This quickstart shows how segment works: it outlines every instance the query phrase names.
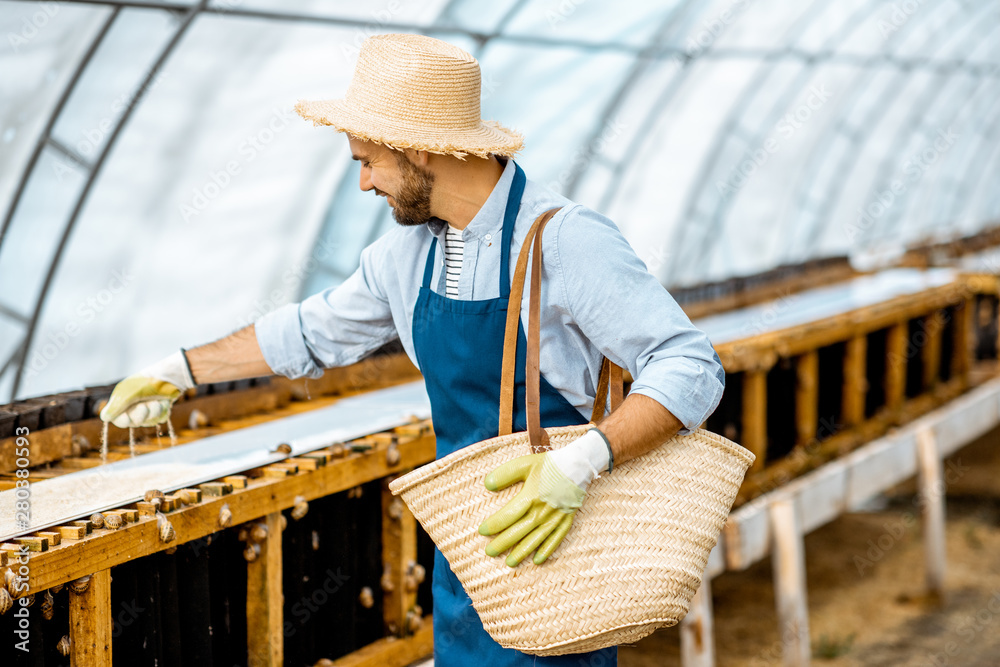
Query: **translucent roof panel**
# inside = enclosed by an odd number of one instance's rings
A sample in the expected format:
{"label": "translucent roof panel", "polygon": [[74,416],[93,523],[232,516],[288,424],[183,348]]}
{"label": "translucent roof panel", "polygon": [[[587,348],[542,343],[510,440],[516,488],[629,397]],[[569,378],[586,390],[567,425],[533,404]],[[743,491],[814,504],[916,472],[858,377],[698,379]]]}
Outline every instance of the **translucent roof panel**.
{"label": "translucent roof panel", "polygon": [[[358,189],[359,173],[343,135],[298,119],[292,110],[297,99],[340,98],[350,82],[359,46],[371,34],[417,31],[450,41],[477,56],[483,69],[482,115],[523,132],[527,143],[517,158],[530,178],[611,217],[665,287],[686,286],[764,271],[779,265],[847,254],[860,263],[900,254],[907,244],[973,234],[1000,221],[1000,15],[993,0],[745,2],[676,0],[615,3],[531,0],[379,0],[367,4],[342,0],[215,0],[206,7],[185,0],[104,6],[91,2],[0,2],[0,134],[0,400],[115,380],[175,350],[220,337],[283,305],[340,283],[357,267],[361,250],[395,225],[385,202]],[[889,205],[881,197],[896,180],[904,186]]]}

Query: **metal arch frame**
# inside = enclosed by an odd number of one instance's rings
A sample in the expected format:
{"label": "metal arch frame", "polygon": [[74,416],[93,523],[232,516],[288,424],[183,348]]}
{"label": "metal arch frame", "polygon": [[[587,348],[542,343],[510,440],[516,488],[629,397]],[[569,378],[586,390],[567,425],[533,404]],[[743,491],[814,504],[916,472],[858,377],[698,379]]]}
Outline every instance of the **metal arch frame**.
{"label": "metal arch frame", "polygon": [[[908,121],[901,125],[893,141],[883,155],[878,171],[879,175],[874,182],[882,184],[887,182],[894,162],[894,158],[904,151],[905,147],[926,124],[922,117],[922,112],[936,103],[944,88],[927,83],[922,98],[914,105]],[[909,189],[900,196],[899,205],[893,206],[888,213],[889,217],[883,220],[880,228],[881,238],[887,237],[888,232],[881,228],[886,227],[893,231],[898,226],[898,222],[907,209],[906,201],[916,195],[914,189]],[[870,244],[877,241],[874,226],[863,235],[861,245]],[[964,72],[973,77],[972,84],[974,90],[987,78],[978,76],[978,72]],[[961,113],[961,104],[948,109],[948,113],[941,112],[942,116]],[[986,37],[975,44],[974,51],[985,43]],[[965,71],[960,66],[955,71]],[[974,82],[979,78],[979,83]]]}
{"label": "metal arch frame", "polygon": [[[611,95],[591,133],[580,142],[578,150],[586,150],[598,140],[613,115],[620,107],[629,93],[649,67],[651,63],[660,59],[653,56],[658,48],[654,45],[672,30],[680,17],[688,13],[695,4],[695,0],[682,0],[670,14],[665,18],[654,32],[648,44],[636,57],[629,71],[615,92]],[[589,166],[589,161],[578,161],[574,160],[566,186],[565,196],[570,199],[574,198],[579,183]],[[639,127],[639,135],[647,127]]]}
{"label": "metal arch frame", "polygon": [[[21,171],[21,176],[13,193],[10,203],[0,226],[0,249],[12,222],[14,216],[44,148],[48,145],[72,158],[75,154],[53,141],[52,131],[72,93],[87,67],[120,13],[120,8],[113,8],[92,39],[62,91],[38,137],[31,155]],[[17,361],[19,369],[23,366],[30,343],[29,328],[22,337],[0,369],[0,380],[4,377],[9,367]],[[32,318],[0,305],[3,315],[31,328]],[[16,379],[11,394],[12,401],[17,387]],[[80,165],[89,169],[90,165],[84,162]]]}
{"label": "metal arch frame", "polygon": [[[954,194],[948,215],[949,219],[960,220],[966,209],[972,207],[972,198],[968,195],[975,195],[989,174],[989,167],[994,158],[1000,155],[1000,145],[994,146],[990,141],[995,137],[1000,135],[1000,95],[991,109],[992,120],[986,131],[979,130],[975,136],[982,139],[975,150],[969,152],[974,159],[967,160],[962,172],[962,177],[958,182],[965,185]],[[981,161],[983,168],[974,188],[968,187],[973,179],[967,178],[974,163],[978,162],[981,155],[987,159]],[[1000,86],[1000,82],[995,79],[991,82],[996,86]],[[964,200],[965,204],[958,208]],[[988,210],[984,215],[989,215]]]}
{"label": "metal arch frame", "polygon": [[[875,69],[881,67],[884,63],[891,62],[891,66],[899,73],[906,72],[910,69],[905,66],[899,66],[901,59],[891,60],[880,54],[857,64],[871,68],[864,71],[864,81],[855,81],[848,98],[839,100],[838,109],[853,109],[861,95],[867,86],[867,82],[873,78]],[[921,23],[911,18],[904,27],[895,32],[887,41],[886,48],[890,48],[901,41],[915,30]],[[725,221],[721,216],[728,211],[729,205],[725,201],[720,203],[712,220],[716,234],[725,226]],[[778,263],[788,263],[793,255],[796,241],[801,236],[796,233],[782,252]],[[826,230],[827,220],[821,224],[817,221],[824,219],[817,214],[813,216],[813,223],[807,232],[813,230]],[[798,211],[806,210],[804,203],[795,203],[792,209]],[[932,21],[933,12],[922,16],[924,22]],[[802,202],[795,194],[789,194],[789,200],[796,202]],[[902,85],[905,79],[905,75],[896,77],[897,85]],[[940,65],[937,61],[931,58],[926,58],[922,62]],[[816,162],[817,170],[808,182],[815,183],[815,173],[818,173],[820,162]],[[814,150],[813,155],[827,155],[825,150]],[[827,214],[827,218],[832,211],[832,207],[823,207]],[[943,1],[934,7],[938,9],[947,5]],[[805,169],[801,177],[801,182],[806,183]],[[701,240],[704,245],[711,237],[707,236]],[[841,111],[841,118],[846,117],[848,111]],[[829,133],[824,138],[832,144]],[[815,244],[815,239],[811,239],[806,245]],[[881,104],[875,104],[872,109],[885,106]],[[866,123],[870,132],[874,124]],[[851,136],[857,139],[857,134],[852,132]],[[772,117],[772,124],[777,120]],[[960,11],[955,14],[960,15]]]}
{"label": "metal arch frame", "polygon": [[[922,131],[927,123],[928,110],[937,104],[945,88],[944,81],[939,86],[933,81],[939,77],[948,77],[954,72],[938,72],[924,88],[905,121],[899,126],[893,139],[888,146],[892,147],[883,154],[876,172],[876,177],[872,183],[874,190],[878,191],[889,184],[896,159],[914,137]],[[895,229],[902,214],[902,207],[896,206],[888,211],[889,216],[883,220],[883,235],[891,234]],[[984,44],[986,40],[998,27],[984,22],[978,26],[972,23],[974,33],[977,27],[983,26],[989,29],[986,36],[978,41],[966,56],[970,56]],[[862,244],[868,243],[875,239],[875,225],[861,235]],[[973,81],[985,81],[986,77],[978,77],[970,72]],[[970,21],[977,19],[978,13],[970,17]],[[970,23],[966,22],[962,28],[970,27]],[[976,39],[967,34],[967,38]],[[988,9],[988,4],[982,7]]]}
{"label": "metal arch frame", "polygon": [[[870,70],[854,81],[854,85],[848,93],[848,98],[840,104],[839,118],[831,123],[835,127],[824,135],[826,146],[816,148],[800,173],[795,191],[796,210],[806,210],[811,198],[809,193],[810,187],[825,163],[824,158],[832,154],[837,158],[829,149],[838,138],[845,137],[851,147],[837,162],[839,168],[832,170],[833,176],[820,201],[815,205],[812,223],[805,235],[804,247],[815,246],[821,233],[825,230],[840,193],[853,172],[853,168],[848,168],[852,154],[856,163],[862,152],[857,146],[865,144],[875,125],[870,120],[879,110],[888,107],[898,95],[907,80],[909,68],[895,70],[896,75],[883,89],[877,101],[872,105],[865,122],[848,124],[849,110],[854,108],[856,101],[864,91],[871,76]],[[893,37],[902,37],[924,23],[911,18]],[[931,17],[923,13],[923,22],[929,21]],[[868,127],[867,131],[859,132],[858,127]],[[960,10],[953,16],[958,17],[962,15]],[[942,1],[937,8],[945,6]]]}
{"label": "metal arch frame", "polygon": [[[988,200],[984,208],[987,212],[987,215],[993,215],[992,211],[996,210],[997,219],[1000,219],[1000,189],[994,189],[993,191],[992,198]],[[995,150],[993,155],[987,165],[987,169],[985,173],[989,173],[990,164],[995,161],[1000,162],[1000,145]],[[982,198],[986,199],[985,193]]]}
{"label": "metal arch frame", "polygon": [[[639,126],[648,127],[656,116],[659,109],[671,99],[676,91],[685,81],[691,70],[685,66],[692,60],[739,57],[752,57],[773,59],[786,58],[812,62],[819,61],[826,63],[845,63],[874,69],[888,64],[899,69],[922,69],[935,70],[952,64],[940,63],[927,58],[910,59],[880,56],[860,58],[846,54],[821,54],[788,50],[768,52],[762,51],[709,49],[701,53],[695,58],[685,58],[684,52],[673,49],[662,49],[657,54],[659,58],[668,55],[680,56],[685,67],[663,89]],[[609,182],[599,204],[601,210],[607,209],[618,190],[618,184],[624,176],[625,164],[620,162],[613,167]],[[637,133],[626,149],[625,154],[631,154],[636,151],[640,142],[641,133]],[[968,69],[981,70],[990,70],[988,65],[969,65]],[[907,25],[913,24],[912,19]]]}
{"label": "metal arch frame", "polygon": [[[691,263],[703,260],[707,248],[704,241],[712,236],[723,221],[728,200],[721,200],[712,215],[712,231],[703,230],[693,223],[700,218],[698,205],[706,189],[711,188],[710,179],[719,167],[724,149],[732,138],[742,138],[747,147],[760,146],[781,114],[812,78],[814,70],[805,65],[773,103],[752,137],[739,137],[738,130],[742,129],[741,111],[762,94],[762,83],[773,74],[779,64],[777,60],[761,62],[752,79],[745,86],[730,108],[721,130],[716,136],[700,167],[686,198],[681,219],[687,224],[677,225],[669,247],[683,248],[685,240],[692,237],[695,242],[701,242],[701,251],[697,257],[681,251],[676,254],[677,258],[666,278],[667,283],[677,282]],[[823,52],[840,43],[857,28],[859,24],[879,6],[874,3],[863,3],[849,15],[842,26],[824,42],[818,51]],[[807,29],[821,16],[828,5],[821,1],[813,4],[786,32],[785,39]]]}
{"label": "metal arch frame", "polygon": [[[690,64],[694,61],[702,58],[713,52],[711,43],[705,51],[701,52],[694,57],[684,51],[676,49],[657,51],[656,58],[662,58],[668,56],[674,56],[680,68],[661,90],[653,103],[649,107],[639,124],[639,130],[633,134],[622,155],[632,155],[638,152],[640,145],[643,141],[643,137],[648,136],[647,131],[655,122],[660,109],[673,98],[676,92],[687,80],[691,73]],[[621,181],[624,177],[627,164],[627,160],[619,160],[610,168],[611,172],[607,186],[598,206],[601,211],[606,210],[615,194]]]}
{"label": "metal arch frame", "polygon": [[[937,180],[934,190],[943,194],[936,197],[928,188],[909,188],[898,197],[899,205],[894,204],[885,219],[886,230],[879,235],[868,240],[866,244],[876,247],[887,238],[891,238],[895,234],[905,241],[903,236],[904,230],[900,228],[902,219],[909,222],[906,238],[927,239],[938,238],[941,231],[948,229],[956,221],[947,221],[940,225],[935,224],[936,217],[933,210],[928,206],[928,202],[940,202],[951,187],[952,179],[948,178],[946,171],[939,171],[945,180]],[[936,123],[925,122],[910,135],[909,139],[925,135],[927,129],[933,126],[949,127],[963,118],[972,114],[972,110],[986,105],[982,98],[984,91],[989,90],[990,79],[973,77],[967,84],[971,89],[965,97],[964,104],[952,105],[936,112],[935,116],[940,120]],[[970,146],[964,150],[969,153],[973,152]],[[949,208],[954,203],[949,200]],[[949,153],[958,149],[952,148]],[[957,161],[961,156],[952,159]]]}
{"label": "metal arch frame", "polygon": [[21,346],[20,362],[15,373],[11,393],[12,400],[17,394],[23,374],[27,354],[34,336],[43,306],[70,235],[88,198],[105,162],[121,131],[144,97],[149,86],[194,20],[206,8],[208,0],[201,0],[198,4],[191,6],[184,14],[176,27],[173,35],[165,45],[137,89],[130,105],[126,106],[116,123],[109,133],[103,148],[94,161],[83,186],[77,196],[77,200],[70,215],[65,224],[63,232],[51,260]]}
{"label": "metal arch frame", "polygon": [[[949,118],[948,122],[942,125],[949,127],[953,124],[960,122],[963,117],[970,116],[974,118],[994,118],[993,114],[982,114],[982,108],[988,107],[991,96],[985,94],[1000,83],[997,79],[973,75],[974,91],[964,100],[960,100],[950,105],[945,112],[941,112],[938,116]],[[947,206],[947,213],[943,218],[946,225],[956,225],[959,219],[952,217],[957,202],[956,195],[960,184],[965,178],[971,163],[970,159],[963,160],[966,156],[978,153],[974,140],[964,151],[956,153],[951,149],[942,159],[945,164],[962,164],[959,170],[942,169],[942,173],[946,179],[938,189],[952,194]],[[895,211],[891,220],[893,227],[898,226],[899,221],[909,210],[923,210],[919,202],[926,201],[930,195],[927,190],[919,190],[911,198],[909,189],[906,194],[910,201],[904,206]],[[985,45],[996,45],[1000,42],[983,40],[973,52]],[[982,124],[972,135],[981,138],[985,132]],[[916,230],[920,233],[935,226],[931,215],[930,224]],[[961,172],[961,177],[957,179],[949,175]],[[992,32],[999,30],[1000,25],[995,25]],[[993,107],[994,113],[998,107],[994,103]],[[984,127],[991,127],[991,123],[986,123]]]}
{"label": "metal arch frame", "polygon": [[[51,259],[31,316],[14,318],[28,323],[22,339],[0,370],[1,379],[13,363],[18,364],[10,394],[12,400],[16,397],[23,375],[26,358],[36,331],[41,312],[69,237],[110,152],[133,111],[141,102],[151,82],[195,19],[199,16],[208,13],[240,17],[307,22],[364,27],[371,25],[371,21],[334,18],[284,12],[269,12],[210,7],[207,0],[185,5],[165,2],[134,2],[115,0],[65,0],[75,4],[90,4],[110,8],[111,16],[95,37],[63,92],[36,144],[32,157],[22,172],[22,177],[0,229],[0,248],[12,222],[28,181],[34,172],[41,153],[46,145],[51,145],[88,170],[87,179],[77,196],[77,200],[69,217],[65,221],[62,235]],[[115,19],[123,8],[158,9],[176,14],[180,12],[182,17],[172,36],[161,50],[154,63],[138,87],[131,101],[108,134],[103,149],[91,164],[80,160],[51,141],[50,134],[67,102]],[[381,26],[387,28],[420,32],[427,30],[428,26],[394,23]],[[457,32],[481,39],[478,32],[446,29],[439,32]]]}
{"label": "metal arch frame", "polygon": [[2,248],[4,239],[32,174],[44,148],[52,137],[52,131],[61,113],[80,79],[120,12],[120,8],[114,8],[94,37],[89,46],[81,58],[56,103],[52,108],[28,161],[21,172],[21,177],[15,189],[9,206],[0,225],[0,248]]}

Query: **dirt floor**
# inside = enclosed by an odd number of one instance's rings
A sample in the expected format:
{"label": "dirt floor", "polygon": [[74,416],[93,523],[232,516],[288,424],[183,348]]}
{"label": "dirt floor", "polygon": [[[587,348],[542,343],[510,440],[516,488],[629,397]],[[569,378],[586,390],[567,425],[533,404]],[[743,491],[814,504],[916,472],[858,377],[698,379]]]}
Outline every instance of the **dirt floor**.
{"label": "dirt floor", "polygon": [[[955,666],[1000,666],[1000,431],[994,431],[946,460],[947,494],[947,570],[945,599],[938,604],[924,595],[923,547],[919,507],[912,484],[904,484],[873,504],[872,511],[846,515],[806,537],[806,558],[813,664],[832,667],[877,666],[932,667]],[[780,665],[781,641],[774,605],[770,559],[741,572],[723,574],[712,581],[717,665]],[[620,647],[620,667],[679,665],[679,631],[674,627],[658,632],[635,645]]]}

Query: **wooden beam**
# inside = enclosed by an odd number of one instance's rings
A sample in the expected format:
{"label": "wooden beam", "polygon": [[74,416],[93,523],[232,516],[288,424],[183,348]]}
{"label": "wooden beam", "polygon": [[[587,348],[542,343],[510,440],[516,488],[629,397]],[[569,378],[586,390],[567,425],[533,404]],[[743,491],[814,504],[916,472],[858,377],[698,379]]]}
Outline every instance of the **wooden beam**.
{"label": "wooden beam", "polygon": [[865,420],[865,401],[867,393],[867,337],[863,334],[852,337],[846,341],[843,370],[844,379],[842,393],[842,420],[846,426],[853,426]]}
{"label": "wooden beam", "polygon": [[247,564],[247,615],[248,667],[280,667],[283,663],[283,636],[282,539],[281,512],[274,512],[267,515],[264,522],[267,533],[263,542],[260,556]]}
{"label": "wooden beam", "polygon": [[921,430],[916,434],[919,495],[922,505],[924,542],[926,566],[926,582],[929,594],[938,601],[943,601],[945,594],[944,582],[946,569],[945,539],[945,486],[942,461],[939,455],[935,435],[929,427]]}
{"label": "wooden beam", "polygon": [[770,491],[801,475],[868,443],[886,433],[891,427],[911,421],[960,396],[963,389],[959,378],[954,378],[940,385],[932,392],[925,393],[908,400],[896,411],[884,411],[853,427],[842,430],[812,447],[797,449],[788,455],[774,462],[761,471],[752,471],[746,476],[734,503],[734,509],[763,493]]}
{"label": "wooden beam", "polygon": [[796,358],[795,408],[796,434],[796,446],[803,446],[816,438],[818,423],[818,401],[819,375],[818,352],[813,350]]}
{"label": "wooden beam", "polygon": [[769,509],[773,541],[772,558],[775,593],[783,651],[782,660],[785,667],[805,667],[810,664],[811,650],[809,631],[803,538],[796,511],[794,499],[781,499],[772,503]]}
{"label": "wooden beam", "polygon": [[304,471],[288,477],[253,479],[246,488],[219,497],[203,496],[203,502],[180,508],[170,514],[170,520],[176,532],[177,538],[169,543],[160,541],[156,519],[141,515],[137,522],[125,525],[117,531],[97,530],[78,541],[65,542],[33,556],[28,590],[35,593],[93,572],[96,567],[110,567],[206,536],[219,530],[219,516],[223,503],[229,506],[232,525],[240,524],[295,505],[299,496],[311,500],[349,489],[372,480],[433,461],[435,456],[435,441],[432,435],[399,444],[400,462],[390,466],[386,460],[386,447],[377,447],[363,453],[350,454],[314,471]]}
{"label": "wooden beam", "polygon": [[681,667],[714,667],[715,663],[714,644],[714,627],[711,594],[710,578],[705,577],[692,600],[688,613],[682,621],[680,626],[681,638]]}
{"label": "wooden beam", "polygon": [[924,317],[939,309],[954,305],[973,293],[963,279],[950,284],[907,295],[824,319],[719,344],[716,349],[727,372],[733,373],[767,365],[775,356],[794,357],[811,350],[847,340],[853,336],[866,334],[912,318]]}
{"label": "wooden beam", "polygon": [[971,296],[955,306],[953,321],[953,338],[954,342],[951,361],[951,375],[966,378],[972,366],[975,346],[975,337],[973,324],[974,310],[974,301]]}
{"label": "wooden beam", "polygon": [[933,389],[938,383],[939,379],[941,356],[941,347],[943,328],[947,322],[940,311],[936,311],[922,318],[923,342],[921,349],[923,368],[922,386],[925,391]]}
{"label": "wooden beam", "polygon": [[324,659],[316,663],[316,667],[405,667],[422,658],[429,657],[433,651],[432,616],[424,616],[422,627],[411,636],[404,638],[388,637],[377,641],[334,661]]}
{"label": "wooden beam", "polygon": [[907,370],[908,324],[904,320],[889,327],[887,334],[886,368],[885,385],[886,407],[891,410],[897,410],[905,403],[906,378]]}
{"label": "wooden beam", "polygon": [[749,471],[763,470],[766,462],[767,438],[767,371],[761,369],[749,370],[744,373],[743,388],[742,423],[741,433],[742,445],[751,451],[757,457]]}
{"label": "wooden beam", "polygon": [[[71,663],[72,667],[112,667],[112,633],[114,620],[111,605],[111,577],[109,568],[92,573],[87,581],[74,582],[70,587],[69,602],[69,612]],[[75,592],[82,588],[82,592]]]}
{"label": "wooden beam", "polygon": [[[218,394],[184,397],[172,407],[171,421],[179,431],[184,431],[194,409],[208,416],[213,427],[197,429],[198,437],[227,430],[214,427],[223,420],[237,420],[256,415],[250,422],[260,423],[283,417],[290,413],[322,407],[324,401],[290,402],[293,397],[340,395],[418,379],[420,374],[404,353],[371,357],[350,366],[328,369],[318,380],[291,379],[275,375],[267,385]],[[32,466],[73,457],[73,437],[86,439],[91,450],[99,449],[103,421],[93,418],[33,431],[28,438]],[[0,438],[0,471],[15,471],[17,437]],[[110,426],[108,439],[110,446],[128,442],[128,430]],[[194,438],[181,435],[178,443],[183,444]],[[137,430],[137,435],[153,433],[150,428]],[[169,440],[164,437],[162,447],[169,446]]]}
{"label": "wooden beam", "polygon": [[767,556],[772,548],[770,505],[783,498],[796,504],[800,531],[807,533],[827,523],[846,511],[855,511],[877,494],[920,473],[917,457],[917,433],[924,429],[933,429],[938,457],[946,457],[1000,426],[1000,413],[996,410],[1000,396],[1000,378],[995,378],[923,417],[919,422],[901,427],[890,436],[868,442],[861,448],[842,455],[819,468],[800,477],[771,485],[768,493],[734,510],[724,525],[724,553],[727,570],[743,570]]}
{"label": "wooden beam", "polygon": [[416,603],[417,587],[426,574],[417,563],[417,526],[415,518],[403,502],[389,491],[388,485],[395,477],[382,479],[381,491],[382,505],[382,553],[384,573],[382,581],[383,595],[383,611],[387,632],[392,635],[401,636],[408,634],[407,613],[411,611]]}

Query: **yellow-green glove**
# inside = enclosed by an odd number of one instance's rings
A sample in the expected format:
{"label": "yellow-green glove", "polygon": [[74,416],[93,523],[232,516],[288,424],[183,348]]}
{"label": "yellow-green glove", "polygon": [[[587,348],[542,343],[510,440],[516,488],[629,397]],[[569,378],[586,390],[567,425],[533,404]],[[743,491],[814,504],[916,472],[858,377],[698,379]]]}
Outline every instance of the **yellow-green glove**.
{"label": "yellow-green glove", "polygon": [[583,503],[587,487],[611,461],[610,449],[600,431],[593,429],[580,438],[559,450],[522,456],[501,465],[488,474],[483,482],[490,491],[499,491],[516,482],[523,482],[523,488],[504,507],[485,520],[478,530],[483,536],[501,533],[486,546],[486,554],[494,557],[511,548],[506,560],[508,566],[515,567],[530,553],[535,552],[533,562],[540,565],[553,553],[570,529],[576,511]]}
{"label": "yellow-green glove", "polygon": [[166,421],[171,406],[184,391],[195,386],[184,352],[183,349],[125,379],[116,385],[108,402],[100,413],[101,420],[115,424],[118,428],[152,426]]}

